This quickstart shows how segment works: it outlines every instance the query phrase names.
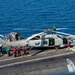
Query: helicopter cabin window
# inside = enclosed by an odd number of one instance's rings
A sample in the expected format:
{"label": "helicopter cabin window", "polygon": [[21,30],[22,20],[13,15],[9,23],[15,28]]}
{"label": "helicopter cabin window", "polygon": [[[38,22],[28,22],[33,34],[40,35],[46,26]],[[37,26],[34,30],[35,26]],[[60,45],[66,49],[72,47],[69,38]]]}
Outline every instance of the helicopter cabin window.
{"label": "helicopter cabin window", "polygon": [[53,38],[50,38],[49,41],[49,46],[56,44],[55,43]]}
{"label": "helicopter cabin window", "polygon": [[47,41],[43,41],[43,44],[47,44]]}
{"label": "helicopter cabin window", "polygon": [[39,40],[40,38],[40,36],[36,36],[31,39],[32,40]]}

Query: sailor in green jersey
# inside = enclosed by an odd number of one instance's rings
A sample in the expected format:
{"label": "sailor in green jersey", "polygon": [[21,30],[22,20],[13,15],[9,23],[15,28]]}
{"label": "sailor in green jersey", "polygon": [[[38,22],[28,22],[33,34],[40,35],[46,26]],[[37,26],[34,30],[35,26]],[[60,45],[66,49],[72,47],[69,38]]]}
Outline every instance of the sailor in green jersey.
{"label": "sailor in green jersey", "polygon": [[9,57],[10,55],[11,47],[9,45],[6,50],[6,51],[8,55]]}
{"label": "sailor in green jersey", "polygon": [[53,28],[54,31],[56,31],[56,25],[54,25]]}
{"label": "sailor in green jersey", "polygon": [[51,46],[53,43],[51,40],[50,42]]}

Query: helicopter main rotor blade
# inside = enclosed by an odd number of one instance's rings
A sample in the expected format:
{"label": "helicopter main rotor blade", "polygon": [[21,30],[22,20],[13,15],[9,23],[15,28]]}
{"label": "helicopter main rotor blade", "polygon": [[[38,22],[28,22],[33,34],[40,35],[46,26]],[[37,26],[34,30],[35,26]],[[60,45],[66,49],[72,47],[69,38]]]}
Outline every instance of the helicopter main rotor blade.
{"label": "helicopter main rotor blade", "polygon": [[58,30],[68,29],[69,28],[59,28],[55,29]]}
{"label": "helicopter main rotor blade", "polygon": [[13,28],[13,30],[28,30],[30,28]]}
{"label": "helicopter main rotor blade", "polygon": [[[40,31],[47,30],[53,30],[48,28],[49,29],[42,29],[44,28],[39,29],[38,27],[38,29],[34,28],[35,29],[29,28],[13,28],[13,30],[36,30]],[[58,28],[55,30],[60,30],[67,29],[69,28]]]}
{"label": "helicopter main rotor blade", "polygon": [[75,35],[70,34],[62,32],[60,32],[56,31],[56,33],[62,34],[70,36],[75,36]]}
{"label": "helicopter main rotor blade", "polygon": [[46,29],[38,29],[26,28],[13,28],[13,30],[38,30],[41,31]]}
{"label": "helicopter main rotor blade", "polygon": [[4,37],[4,35],[0,34],[0,37]]}

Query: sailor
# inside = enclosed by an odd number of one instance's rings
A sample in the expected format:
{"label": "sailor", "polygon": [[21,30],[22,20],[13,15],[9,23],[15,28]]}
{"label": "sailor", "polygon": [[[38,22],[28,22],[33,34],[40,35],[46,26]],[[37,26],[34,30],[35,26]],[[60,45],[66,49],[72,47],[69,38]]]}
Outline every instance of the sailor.
{"label": "sailor", "polygon": [[28,54],[26,53],[27,47],[25,45],[23,48],[24,55]]}
{"label": "sailor", "polygon": [[50,44],[51,45],[53,45],[53,41],[51,39]]}
{"label": "sailor", "polygon": [[8,55],[9,57],[10,55],[11,47],[9,45],[6,50],[6,51]]}
{"label": "sailor", "polygon": [[17,49],[18,53],[18,56],[21,56],[21,47],[19,45]]}
{"label": "sailor", "polygon": [[58,51],[59,51],[58,46],[55,46],[55,50]]}
{"label": "sailor", "polygon": [[56,31],[56,25],[54,25],[53,28],[54,31]]}
{"label": "sailor", "polygon": [[2,44],[0,44],[0,58],[2,54]]}
{"label": "sailor", "polygon": [[14,57],[17,57],[17,50],[18,49],[14,48],[13,47]]}
{"label": "sailor", "polygon": [[70,42],[68,42],[67,46],[67,50],[66,51],[70,50]]}

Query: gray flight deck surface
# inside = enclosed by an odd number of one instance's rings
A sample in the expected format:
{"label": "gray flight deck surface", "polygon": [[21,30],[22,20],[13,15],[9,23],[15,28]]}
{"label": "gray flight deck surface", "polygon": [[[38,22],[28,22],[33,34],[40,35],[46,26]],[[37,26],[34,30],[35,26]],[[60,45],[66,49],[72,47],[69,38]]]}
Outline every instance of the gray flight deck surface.
{"label": "gray flight deck surface", "polygon": [[48,74],[48,73],[52,75],[54,73],[68,72],[67,65],[67,63],[66,58],[67,58],[71,59],[74,63],[75,65],[75,59],[74,61],[75,57],[75,54],[73,52],[69,51],[66,52],[66,48],[62,49],[60,49],[57,51],[54,49],[40,50],[33,50],[27,51],[31,54],[27,55],[26,55],[19,57],[14,58],[13,55],[9,57],[8,57],[6,53],[4,56],[0,57],[0,75],[43,75]]}

